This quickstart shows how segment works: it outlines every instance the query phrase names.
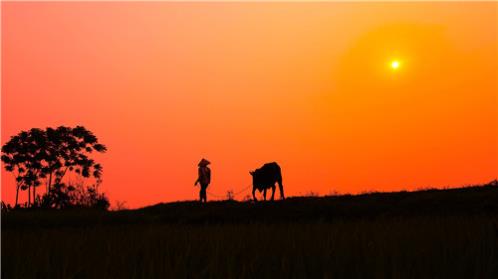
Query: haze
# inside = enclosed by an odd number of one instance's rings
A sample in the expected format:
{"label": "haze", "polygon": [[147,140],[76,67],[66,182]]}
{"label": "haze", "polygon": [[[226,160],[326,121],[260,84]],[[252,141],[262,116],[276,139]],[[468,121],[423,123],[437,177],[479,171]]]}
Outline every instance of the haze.
{"label": "haze", "polygon": [[[91,2],[87,3],[51,2],[42,3],[2,2],[2,71],[1,138],[2,144],[18,132],[35,127],[82,125],[94,132],[110,151],[96,158],[104,165],[102,190],[114,201],[126,201],[128,206],[137,207],[162,202],[198,198],[198,189],[193,187],[197,163],[203,156],[212,162],[213,179],[208,191],[222,196],[230,189],[237,191],[252,183],[249,172],[266,162],[277,161],[282,167],[284,187],[288,196],[316,193],[410,190],[426,187],[442,187],[487,182],[498,177],[498,86],[497,3],[259,3]],[[2,169],[2,200],[12,203],[15,196],[14,177]],[[400,63],[394,72],[391,66],[394,60]],[[26,198],[22,192],[20,202]]]}

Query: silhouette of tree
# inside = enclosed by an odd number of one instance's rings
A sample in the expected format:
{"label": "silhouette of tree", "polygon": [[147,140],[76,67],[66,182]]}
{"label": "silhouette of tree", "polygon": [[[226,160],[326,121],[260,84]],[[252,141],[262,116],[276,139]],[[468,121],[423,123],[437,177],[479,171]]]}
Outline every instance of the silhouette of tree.
{"label": "silhouette of tree", "polygon": [[46,187],[46,195],[43,202],[46,206],[54,206],[58,207],[66,201],[67,194],[64,189],[63,179],[68,172],[74,172],[86,178],[93,177],[100,183],[102,172],[102,166],[89,157],[93,151],[103,153],[107,150],[105,146],[99,143],[97,138],[92,132],[81,126],[71,127],[61,126],[57,128],[48,128],[44,130],[34,128],[28,131],[23,131],[9,140],[2,148],[2,155],[1,159],[4,163],[7,171],[14,173],[16,181],[16,206],[17,206],[19,189],[28,191],[28,207],[31,206],[31,189],[33,189],[33,202],[36,197],[36,189],[45,179]]}
{"label": "silhouette of tree", "polygon": [[[19,190],[28,190],[28,207],[31,203],[31,187],[35,188],[40,185],[40,175],[42,171],[41,161],[43,160],[43,153],[39,146],[45,145],[44,131],[35,128],[28,131],[23,131],[9,140],[2,148],[2,154],[1,159],[6,170],[14,174],[16,182],[16,198],[15,205],[17,208],[18,200]],[[36,196],[36,190],[32,191]]]}

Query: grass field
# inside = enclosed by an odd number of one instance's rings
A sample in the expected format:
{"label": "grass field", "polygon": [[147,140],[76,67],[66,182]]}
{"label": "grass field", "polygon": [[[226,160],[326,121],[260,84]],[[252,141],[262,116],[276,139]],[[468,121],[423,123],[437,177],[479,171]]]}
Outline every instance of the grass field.
{"label": "grass field", "polygon": [[356,196],[340,196],[317,198],[291,198],[285,201],[260,203],[215,202],[202,205],[191,202],[161,204],[141,209],[115,212],[75,211],[23,211],[2,213],[2,278],[290,278],[498,278],[498,187],[488,185],[448,190],[368,194]]}

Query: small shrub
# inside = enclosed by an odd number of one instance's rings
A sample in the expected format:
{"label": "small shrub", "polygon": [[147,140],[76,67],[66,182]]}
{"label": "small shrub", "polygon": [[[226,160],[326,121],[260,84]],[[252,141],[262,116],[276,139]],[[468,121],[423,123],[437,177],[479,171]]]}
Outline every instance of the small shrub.
{"label": "small shrub", "polygon": [[112,210],[116,211],[125,210],[129,208],[126,206],[126,202],[124,201],[116,201],[116,204]]}
{"label": "small shrub", "polygon": [[40,207],[47,208],[63,209],[72,208],[90,208],[94,209],[107,210],[110,205],[109,201],[106,195],[98,192],[98,185],[94,185],[86,186],[82,183],[78,183],[71,185],[67,185],[64,183],[55,184],[51,191],[43,196],[40,202]]}

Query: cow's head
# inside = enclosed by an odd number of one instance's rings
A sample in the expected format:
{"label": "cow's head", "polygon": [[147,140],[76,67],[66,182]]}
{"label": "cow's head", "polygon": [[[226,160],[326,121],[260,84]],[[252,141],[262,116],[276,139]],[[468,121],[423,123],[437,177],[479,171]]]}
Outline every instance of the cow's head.
{"label": "cow's head", "polygon": [[256,183],[256,178],[255,171],[251,171],[249,172],[252,177],[252,182],[253,186],[257,186]]}

